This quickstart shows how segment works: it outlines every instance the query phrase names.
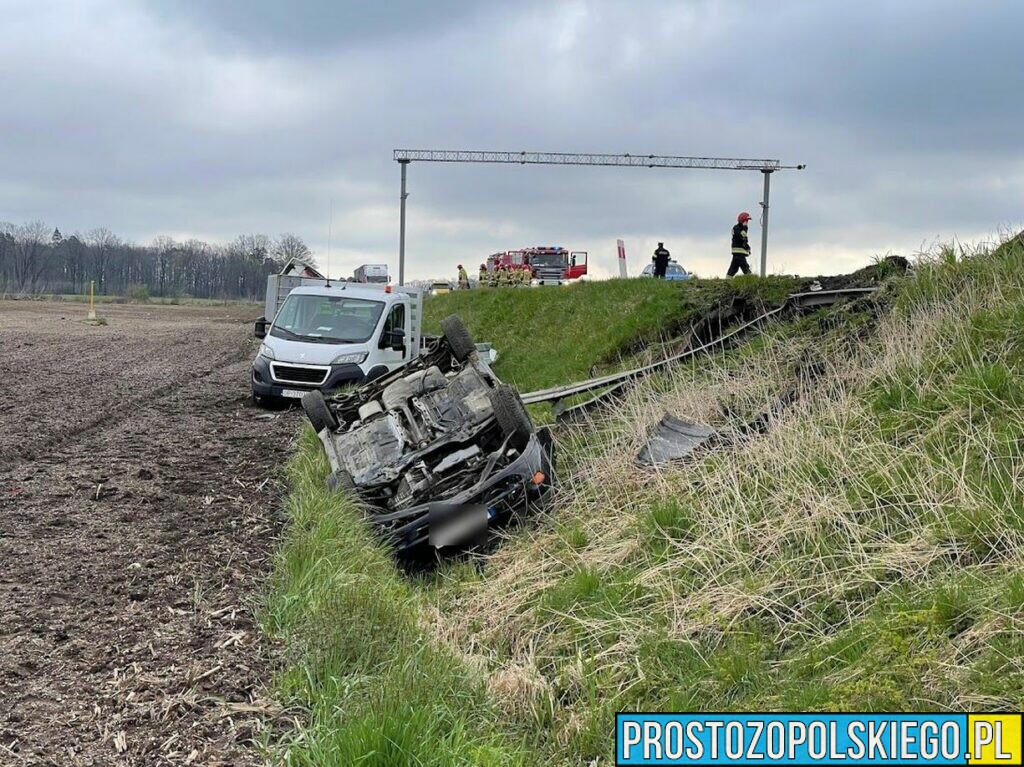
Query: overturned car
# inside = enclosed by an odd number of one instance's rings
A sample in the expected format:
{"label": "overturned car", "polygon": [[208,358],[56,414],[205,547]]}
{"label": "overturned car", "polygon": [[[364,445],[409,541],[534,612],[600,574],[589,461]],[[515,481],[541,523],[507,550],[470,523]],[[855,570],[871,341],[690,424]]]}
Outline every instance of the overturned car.
{"label": "overturned car", "polygon": [[516,390],[498,379],[478,352],[462,321],[454,315],[442,321],[443,337],[431,340],[422,355],[403,369],[327,400],[319,390],[306,393],[302,405],[324,447],[332,469],[328,482],[330,488],[352,492],[366,505],[369,522],[402,553],[426,544],[438,548],[480,541],[490,525],[502,523],[519,512],[542,503],[553,485],[553,444],[548,428],[535,428]]}

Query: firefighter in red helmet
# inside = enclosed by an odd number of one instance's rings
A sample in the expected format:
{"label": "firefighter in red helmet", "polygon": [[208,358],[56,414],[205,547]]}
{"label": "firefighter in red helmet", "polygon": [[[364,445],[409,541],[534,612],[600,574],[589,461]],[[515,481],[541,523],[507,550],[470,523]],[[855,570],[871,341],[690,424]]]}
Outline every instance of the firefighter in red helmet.
{"label": "firefighter in red helmet", "polygon": [[751,253],[748,236],[748,223],[751,219],[751,215],[747,212],[741,212],[737,218],[737,223],[732,230],[732,239],[731,246],[732,260],[727,273],[727,277],[732,277],[739,271],[749,275],[751,270],[747,259]]}

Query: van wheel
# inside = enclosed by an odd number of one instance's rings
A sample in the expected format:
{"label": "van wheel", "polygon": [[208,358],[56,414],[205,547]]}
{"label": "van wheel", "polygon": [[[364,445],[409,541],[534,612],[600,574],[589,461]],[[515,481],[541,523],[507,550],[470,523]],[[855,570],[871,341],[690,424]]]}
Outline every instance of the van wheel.
{"label": "van wheel", "polygon": [[312,424],[314,431],[318,433],[327,428],[331,431],[336,430],[339,425],[336,418],[329,408],[321,392],[314,390],[304,394],[301,401],[303,409]]}
{"label": "van wheel", "polygon": [[450,315],[441,321],[442,332],[456,360],[463,363],[476,349],[472,337],[462,321],[457,315]]}
{"label": "van wheel", "polygon": [[495,417],[504,435],[510,438],[511,445],[519,450],[525,447],[534,431],[534,426],[518,393],[514,388],[506,384],[501,384],[489,392],[489,397]]}

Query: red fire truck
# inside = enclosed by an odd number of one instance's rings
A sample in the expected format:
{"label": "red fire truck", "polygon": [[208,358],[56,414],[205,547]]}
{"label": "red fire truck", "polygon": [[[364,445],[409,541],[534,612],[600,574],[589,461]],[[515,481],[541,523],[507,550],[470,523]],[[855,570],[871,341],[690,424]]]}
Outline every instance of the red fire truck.
{"label": "red fire truck", "polygon": [[527,269],[531,272],[531,278],[542,284],[558,284],[579,278],[587,274],[588,253],[584,251],[569,251],[559,246],[536,246],[517,250],[507,251],[493,254],[487,258],[488,270],[493,272],[500,267],[514,270]]}

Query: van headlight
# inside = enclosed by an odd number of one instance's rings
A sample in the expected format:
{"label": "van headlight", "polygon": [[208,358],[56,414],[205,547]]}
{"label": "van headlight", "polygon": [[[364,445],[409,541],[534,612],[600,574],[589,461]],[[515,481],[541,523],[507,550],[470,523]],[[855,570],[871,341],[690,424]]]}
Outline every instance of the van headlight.
{"label": "van headlight", "polygon": [[333,359],[331,364],[359,364],[365,361],[368,353],[364,351],[365,352],[359,352],[342,354]]}
{"label": "van headlight", "polygon": [[259,355],[269,360],[274,360],[275,356],[273,350],[266,344],[260,344]]}

